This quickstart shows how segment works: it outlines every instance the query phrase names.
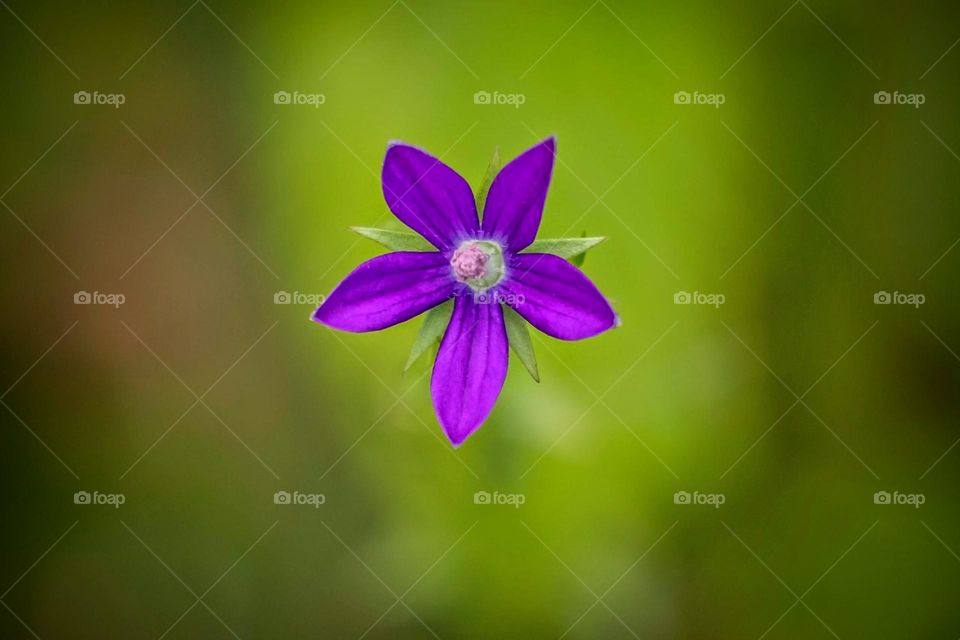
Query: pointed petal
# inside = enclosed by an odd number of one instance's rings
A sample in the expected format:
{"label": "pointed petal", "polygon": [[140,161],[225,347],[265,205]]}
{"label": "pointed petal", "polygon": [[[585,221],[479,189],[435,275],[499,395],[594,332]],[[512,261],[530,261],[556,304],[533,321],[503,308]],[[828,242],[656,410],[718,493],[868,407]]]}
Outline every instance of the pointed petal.
{"label": "pointed petal", "polygon": [[499,241],[516,253],[532,243],[538,231],[554,163],[556,141],[550,137],[525,152],[513,160],[500,171],[490,188],[485,202],[482,227],[486,236]]}
{"label": "pointed petal", "polygon": [[434,367],[431,383],[431,394],[438,419],[444,431],[454,446],[459,446],[489,415],[502,388],[507,372],[508,346],[501,306],[497,303],[478,304],[470,294],[456,298],[453,316],[442,341]]}
{"label": "pointed petal", "polygon": [[534,327],[555,338],[566,340],[578,340],[596,335],[617,325],[618,319],[612,307],[593,283],[578,269],[567,261],[551,254],[521,254],[513,257],[508,278],[501,286],[506,302]]}
{"label": "pointed petal", "polygon": [[355,332],[375,331],[386,328],[407,320],[439,304],[453,295],[455,283],[447,260],[438,252],[395,252],[376,257],[361,264],[340,283],[313,314],[313,320],[337,329]]}
{"label": "pointed petal", "polygon": [[392,143],[388,148],[382,172],[382,188],[387,204],[396,217],[442,251],[453,250],[462,239],[474,236],[479,226],[474,196],[467,182],[457,173],[438,159],[420,149],[401,143]]}

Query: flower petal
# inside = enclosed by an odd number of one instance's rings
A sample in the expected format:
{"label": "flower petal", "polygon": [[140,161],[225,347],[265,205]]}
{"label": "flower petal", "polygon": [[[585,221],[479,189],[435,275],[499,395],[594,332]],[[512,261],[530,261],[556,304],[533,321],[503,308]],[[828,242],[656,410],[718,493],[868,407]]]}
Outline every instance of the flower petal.
{"label": "flower petal", "polygon": [[453,295],[455,283],[447,260],[439,252],[396,252],[379,256],[361,264],[336,287],[312,316],[313,320],[340,330],[362,332],[380,330],[407,320],[439,304]]}
{"label": "flower petal", "polygon": [[507,303],[536,328],[553,337],[565,340],[578,340],[596,335],[617,325],[618,319],[612,307],[589,278],[566,260],[550,254],[531,253],[513,256],[508,278],[500,287]]}
{"label": "flower petal", "polygon": [[382,188],[387,204],[396,217],[442,251],[454,249],[461,240],[475,235],[479,226],[474,197],[469,185],[459,174],[438,159],[420,149],[401,143],[392,143],[387,150],[382,173]]}
{"label": "flower petal", "polygon": [[501,170],[492,183],[485,202],[482,226],[486,236],[503,243],[512,251],[517,252],[531,244],[538,230],[551,177],[555,154],[556,138],[550,137],[514,159]]}
{"label": "flower petal", "polygon": [[457,446],[482,424],[492,409],[503,385],[507,373],[508,345],[502,311],[500,304],[477,304],[472,295],[466,294],[456,298],[453,316],[441,343],[431,379],[431,395],[440,424],[453,445]]}

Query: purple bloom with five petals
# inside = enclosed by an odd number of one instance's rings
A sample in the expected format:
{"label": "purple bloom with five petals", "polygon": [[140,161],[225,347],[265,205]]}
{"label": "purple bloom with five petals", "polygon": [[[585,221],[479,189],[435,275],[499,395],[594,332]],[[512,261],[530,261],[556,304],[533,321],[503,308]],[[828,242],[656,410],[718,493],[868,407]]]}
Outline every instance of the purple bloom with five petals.
{"label": "purple bloom with five petals", "polygon": [[465,179],[438,159],[420,149],[401,143],[392,143],[387,150],[382,173],[382,187],[387,204],[396,217],[436,247],[436,251],[406,251],[384,254],[361,264],[340,283],[314,313],[311,319],[339,330],[361,332],[381,330],[410,319],[452,298],[455,306],[432,370],[431,393],[438,420],[454,447],[460,444],[485,421],[493,407],[506,377],[509,346],[501,304],[507,304],[532,325],[547,335],[564,340],[579,340],[602,333],[619,323],[615,311],[594,284],[576,267],[559,256],[543,253],[520,253],[534,241],[540,222],[554,164],[555,140],[552,136],[524,152],[499,171],[489,188],[480,223],[473,193]]}

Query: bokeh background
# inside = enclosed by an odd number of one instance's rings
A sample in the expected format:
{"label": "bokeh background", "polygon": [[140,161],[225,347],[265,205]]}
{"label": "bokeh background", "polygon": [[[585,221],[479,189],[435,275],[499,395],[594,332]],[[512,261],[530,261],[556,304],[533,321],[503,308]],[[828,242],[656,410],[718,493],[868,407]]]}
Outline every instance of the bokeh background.
{"label": "bokeh background", "polygon": [[[3,373],[0,410],[3,493],[0,635],[5,638],[956,638],[960,633],[960,518],[958,265],[960,8],[954,3],[767,2],[763,3],[509,2],[34,2],[3,0],[0,15],[4,84],[0,157]],[[563,343],[534,335],[543,382],[535,384],[516,361],[489,422],[457,451],[445,442],[429,405],[429,359],[402,371],[419,322],[368,335],[338,334],[309,322],[310,303],[380,248],[350,232],[349,225],[392,226],[377,178],[386,144],[396,138],[428,148],[477,185],[496,144],[508,159],[552,132],[560,152],[540,236],[605,235],[609,240],[590,252],[583,268],[615,303],[624,326],[586,343]],[[873,304],[880,291],[924,295],[922,306]],[[123,105],[75,104],[77,91],[123,94]],[[121,306],[73,304],[81,291],[124,295]],[[324,496],[322,506],[274,504],[277,491]],[[673,303],[680,291],[723,295],[722,306]],[[74,504],[77,491],[123,496],[123,505]],[[320,106],[274,103],[277,91],[324,96]],[[922,106],[874,103],[877,91],[923,96]],[[681,91],[724,96],[722,106],[675,103]],[[522,106],[474,103],[480,91],[522,96]],[[477,491],[522,497],[523,505],[475,503]],[[290,293],[294,304],[274,304],[277,292]]]}

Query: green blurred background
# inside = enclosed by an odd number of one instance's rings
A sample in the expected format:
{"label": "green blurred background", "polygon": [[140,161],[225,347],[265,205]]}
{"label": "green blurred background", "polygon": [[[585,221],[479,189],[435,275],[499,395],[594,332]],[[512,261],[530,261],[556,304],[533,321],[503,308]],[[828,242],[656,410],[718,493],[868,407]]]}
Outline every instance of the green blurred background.
{"label": "green blurred background", "polygon": [[[4,0],[0,21],[5,87],[0,165],[3,314],[1,637],[17,638],[956,638],[960,633],[960,520],[957,515],[960,312],[956,296],[960,191],[959,7],[954,3],[768,2],[764,3],[490,2],[49,3]],[[543,383],[535,384],[515,361],[491,419],[457,451],[448,446],[432,414],[427,359],[402,373],[419,322],[368,335],[337,334],[308,321],[310,296],[326,294],[352,267],[380,251],[347,227],[393,225],[377,177],[387,142],[395,138],[428,148],[477,185],[496,144],[508,159],[553,132],[560,152],[540,236],[605,235],[583,266],[623,316],[623,327],[583,343],[561,343],[535,334]],[[873,304],[878,291],[924,294],[923,306]],[[73,304],[78,291],[123,294],[122,306]],[[673,304],[679,291],[723,294],[723,306]],[[74,504],[77,491],[124,495],[123,506]],[[124,95],[122,106],[74,104],[77,91]],[[277,491],[323,494],[323,505],[274,504]],[[724,95],[722,107],[674,103],[679,91]],[[924,95],[923,106],[874,103],[877,91]],[[474,503],[477,491],[523,495],[523,506]],[[274,103],[277,91],[324,95],[321,106]],[[478,91],[523,95],[522,106],[474,103]],[[884,490],[895,500],[921,495],[922,506],[874,503]],[[277,292],[299,293],[292,305],[274,304]]]}

